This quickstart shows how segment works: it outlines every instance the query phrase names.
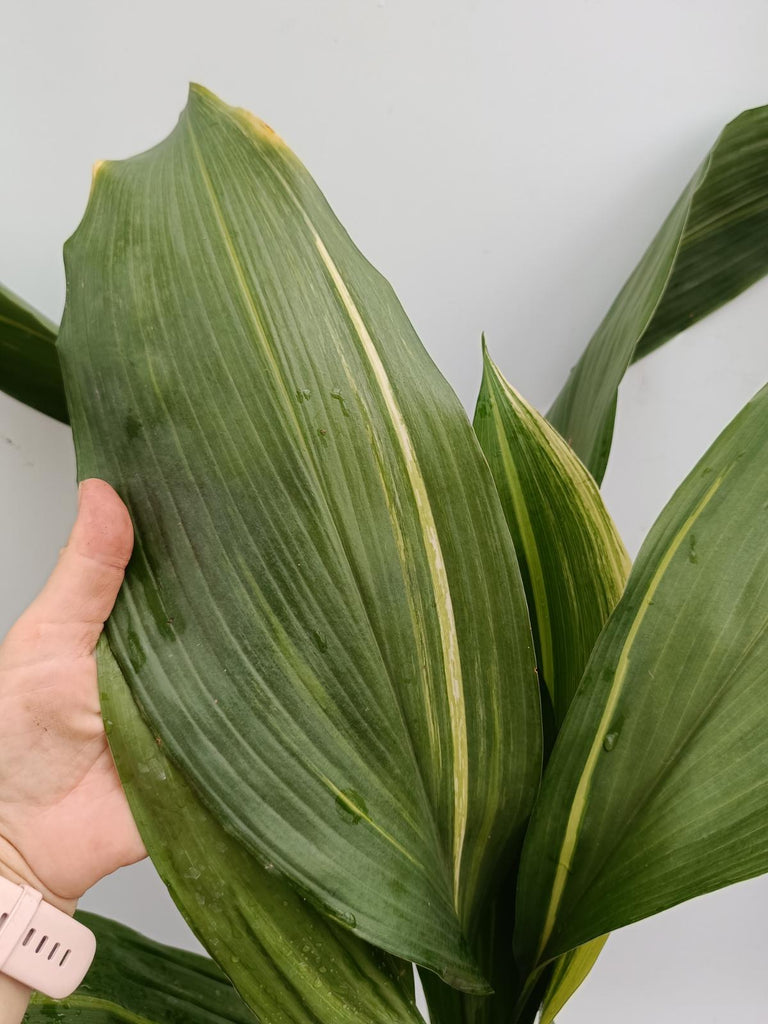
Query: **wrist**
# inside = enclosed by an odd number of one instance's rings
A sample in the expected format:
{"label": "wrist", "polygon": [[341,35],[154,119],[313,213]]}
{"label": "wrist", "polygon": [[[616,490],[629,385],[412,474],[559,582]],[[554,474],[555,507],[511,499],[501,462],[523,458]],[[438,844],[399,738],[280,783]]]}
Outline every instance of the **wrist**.
{"label": "wrist", "polygon": [[0,1024],[18,1024],[22,1021],[30,999],[31,993],[30,989],[6,975],[0,974]]}
{"label": "wrist", "polygon": [[63,898],[48,888],[41,879],[36,876],[16,847],[0,836],[0,876],[19,885],[26,885],[36,890],[42,894],[43,900],[70,916],[74,914],[77,904],[76,900]]}
{"label": "wrist", "polygon": [[[13,997],[22,1000],[26,989],[35,989],[53,999],[63,999],[72,994],[83,980],[95,953],[96,940],[92,932],[72,917],[76,901],[62,899],[45,886],[13,845],[0,839],[2,856],[0,880],[0,912],[3,923],[0,932],[0,1005]],[[6,1019],[0,1013],[0,1024],[6,1024]]]}

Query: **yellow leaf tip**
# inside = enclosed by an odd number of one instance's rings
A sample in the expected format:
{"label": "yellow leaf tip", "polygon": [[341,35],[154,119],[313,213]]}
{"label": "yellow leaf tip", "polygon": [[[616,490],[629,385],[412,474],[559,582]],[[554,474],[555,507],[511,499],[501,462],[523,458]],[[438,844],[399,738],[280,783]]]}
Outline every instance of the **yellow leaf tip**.
{"label": "yellow leaf tip", "polygon": [[284,141],[274,129],[266,122],[245,108],[239,107],[235,108],[237,113],[249,123],[258,133],[275,142],[284,143]]}
{"label": "yellow leaf tip", "polygon": [[247,109],[242,107],[232,107],[232,112],[246,130],[256,135],[261,141],[273,146],[282,148],[290,154],[290,148],[283,138],[265,121],[257,116]]}
{"label": "yellow leaf tip", "polygon": [[104,160],[96,160],[92,166],[91,175],[90,195],[92,195],[99,175],[103,174],[103,170],[108,162]]}

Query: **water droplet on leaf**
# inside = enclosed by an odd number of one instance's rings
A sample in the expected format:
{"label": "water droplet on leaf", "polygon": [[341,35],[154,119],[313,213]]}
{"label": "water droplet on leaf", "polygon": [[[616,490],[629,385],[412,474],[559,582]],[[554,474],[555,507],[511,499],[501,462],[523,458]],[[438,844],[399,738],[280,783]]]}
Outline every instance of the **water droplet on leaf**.
{"label": "water droplet on leaf", "polygon": [[328,649],[328,642],[325,634],[316,630],[312,630],[312,637],[317,647],[321,653],[325,653]]}
{"label": "water droplet on leaf", "polygon": [[612,751],[615,747],[618,740],[619,733],[616,731],[607,733],[603,741],[603,749],[607,752]]}

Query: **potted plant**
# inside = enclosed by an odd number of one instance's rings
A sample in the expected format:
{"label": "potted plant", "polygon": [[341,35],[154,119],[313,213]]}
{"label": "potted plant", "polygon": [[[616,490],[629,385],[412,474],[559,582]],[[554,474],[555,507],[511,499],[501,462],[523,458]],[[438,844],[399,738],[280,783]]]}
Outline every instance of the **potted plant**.
{"label": "potted plant", "polygon": [[545,419],[504,378],[483,345],[484,378],[472,425],[422,346],[387,282],[362,258],[300,161],[266,124],[194,85],[178,126],[163,143],[133,159],[97,165],[86,215],[66,247],[67,301],[60,331],[7,292],[0,308],[0,387],[72,426],[80,477],[100,476],[113,483],[132,512],[137,542],[124,587],[98,650],[102,710],[114,757],[146,847],[182,912],[217,964],[159,947],[110,922],[88,918],[100,940],[97,963],[78,994],[58,1005],[37,997],[29,1021],[89,1013],[92,1020],[359,1022],[417,1022],[411,964],[418,965],[434,1022],[550,1022],[590,969],[611,931],[697,895],[768,870],[767,590],[768,391],[760,391],[715,442],[665,507],[632,567],[598,491],[610,449],[618,385],[628,366],[758,279],[768,267],[768,109],[748,110],[724,129],[609,311]]}

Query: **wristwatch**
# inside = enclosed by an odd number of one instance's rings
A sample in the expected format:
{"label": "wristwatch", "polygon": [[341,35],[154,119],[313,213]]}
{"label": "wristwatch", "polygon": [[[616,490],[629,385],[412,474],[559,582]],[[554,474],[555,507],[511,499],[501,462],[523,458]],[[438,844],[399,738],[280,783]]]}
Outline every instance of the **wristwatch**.
{"label": "wristwatch", "polygon": [[41,893],[26,885],[18,885],[0,876],[0,972],[51,998],[60,999],[72,994],[82,981],[93,960],[96,947],[95,937],[89,929],[65,913],[44,901]]}

